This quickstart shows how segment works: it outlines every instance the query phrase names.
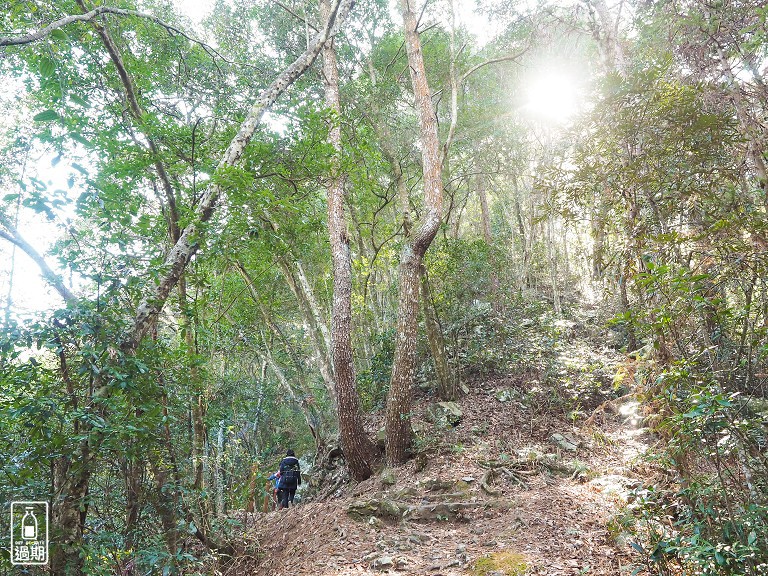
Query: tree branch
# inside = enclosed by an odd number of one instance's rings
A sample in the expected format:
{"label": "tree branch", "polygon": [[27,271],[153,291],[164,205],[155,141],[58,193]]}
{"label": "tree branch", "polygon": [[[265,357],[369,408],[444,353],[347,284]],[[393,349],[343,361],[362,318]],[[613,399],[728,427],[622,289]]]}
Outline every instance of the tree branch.
{"label": "tree branch", "polygon": [[[119,50],[105,26],[98,22],[93,22],[94,27],[99,35],[116,69],[125,90],[125,95],[131,114],[147,141],[149,149],[156,172],[161,182],[163,191],[168,205],[168,223],[170,240],[174,243],[178,241],[180,233],[179,224],[179,211],[177,205],[175,192],[164,164],[160,159],[159,148],[144,124],[143,119],[143,111],[138,101],[135,85],[126,68]],[[87,10],[84,0],[77,0],[78,5],[85,11]]]}
{"label": "tree branch", "polygon": [[[203,226],[213,215],[217,201],[223,191],[222,184],[213,183],[202,195],[196,210],[196,218],[182,232],[178,240],[166,257],[163,267],[163,274],[151,294],[144,298],[137,309],[132,327],[122,345],[124,350],[134,350],[147,332],[153,326],[171,291],[177,283],[186,266],[199,247],[201,238],[204,234]],[[239,130],[222,156],[217,168],[219,173],[238,163],[246,147],[262,120],[265,113],[285,90],[311,66],[327,40],[336,32],[354,4],[354,0],[335,0],[328,19],[321,32],[317,34],[304,53],[290,65],[266,88],[260,93]]]}
{"label": "tree branch", "polygon": [[273,0],[275,4],[313,30],[313,31],[318,32],[317,28],[306,19],[297,14],[297,13],[284,4],[278,0]]}
{"label": "tree branch", "polygon": [[496,63],[507,61],[514,61],[521,56],[525,54],[529,50],[527,48],[513,55],[506,56],[487,60],[478,64],[474,66],[464,73],[461,77],[460,82],[464,82],[469,76],[484,66]]}
{"label": "tree branch", "polygon": [[66,303],[73,303],[78,299],[69,290],[65,285],[61,277],[50,268],[47,263],[34,247],[29,244],[21,235],[16,227],[6,220],[4,216],[0,214],[0,222],[6,230],[0,229],[0,237],[14,244],[24,252],[36,263],[45,279],[59,294]]}
{"label": "tree branch", "polygon": [[161,21],[160,19],[150,14],[137,11],[124,9],[108,6],[100,6],[83,14],[66,16],[52,23],[40,30],[35,32],[16,37],[4,37],[0,38],[0,46],[7,46],[28,44],[41,40],[55,30],[76,22],[84,22],[89,21],[103,14],[114,14],[122,16],[133,16],[147,19],[159,24],[167,29],[172,29],[177,32],[180,32]]}

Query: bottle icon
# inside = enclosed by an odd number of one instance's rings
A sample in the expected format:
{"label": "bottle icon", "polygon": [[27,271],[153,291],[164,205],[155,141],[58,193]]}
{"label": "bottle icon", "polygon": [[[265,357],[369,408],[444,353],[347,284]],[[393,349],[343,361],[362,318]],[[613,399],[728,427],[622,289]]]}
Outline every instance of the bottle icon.
{"label": "bottle icon", "polygon": [[26,511],[22,519],[21,525],[22,531],[22,540],[37,540],[38,525],[38,521],[33,511],[33,507],[26,507]]}

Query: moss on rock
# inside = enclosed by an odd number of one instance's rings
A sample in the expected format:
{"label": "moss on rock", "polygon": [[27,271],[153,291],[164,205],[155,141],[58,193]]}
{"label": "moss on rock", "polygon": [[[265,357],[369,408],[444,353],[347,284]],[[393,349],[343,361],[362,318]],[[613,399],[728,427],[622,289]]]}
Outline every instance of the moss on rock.
{"label": "moss on rock", "polygon": [[521,554],[510,552],[498,552],[479,558],[475,563],[472,572],[474,576],[522,576],[528,569],[528,565],[525,557]]}

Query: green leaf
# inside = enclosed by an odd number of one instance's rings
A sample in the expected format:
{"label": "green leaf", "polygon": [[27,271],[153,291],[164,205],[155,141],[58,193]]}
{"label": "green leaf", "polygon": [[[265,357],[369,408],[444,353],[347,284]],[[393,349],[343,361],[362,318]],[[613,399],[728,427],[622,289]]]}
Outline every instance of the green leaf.
{"label": "green leaf", "polygon": [[74,94],[70,94],[69,97],[71,101],[85,108],[90,108],[90,102],[84,98],[80,96]]}
{"label": "green leaf", "polygon": [[54,63],[51,59],[47,58],[43,58],[40,63],[39,68],[40,73],[43,78],[47,80],[51,78],[55,74],[56,68]]}
{"label": "green leaf", "polygon": [[33,117],[33,121],[38,122],[43,122],[55,120],[59,119],[58,113],[52,110],[47,110],[37,114]]}
{"label": "green leaf", "polygon": [[3,197],[3,201],[6,202],[11,202],[19,198],[20,194],[16,193],[11,193],[13,194],[8,194]]}
{"label": "green leaf", "polygon": [[87,148],[90,148],[94,145],[90,141],[78,133],[69,133],[69,137],[75,141],[80,143]]}
{"label": "green leaf", "polygon": [[61,29],[56,29],[51,32],[51,38],[55,40],[66,42],[68,42],[69,38],[67,34]]}

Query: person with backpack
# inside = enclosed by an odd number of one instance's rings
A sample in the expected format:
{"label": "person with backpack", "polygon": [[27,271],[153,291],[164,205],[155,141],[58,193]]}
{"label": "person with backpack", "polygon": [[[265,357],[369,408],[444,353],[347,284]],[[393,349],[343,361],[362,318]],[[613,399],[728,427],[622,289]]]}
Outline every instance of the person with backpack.
{"label": "person with backpack", "polygon": [[278,485],[278,489],[282,491],[282,498],[278,509],[288,508],[289,502],[293,505],[296,489],[302,484],[299,460],[295,456],[293,449],[288,449],[285,458],[282,459],[279,465],[280,478]]}
{"label": "person with backpack", "polygon": [[[279,486],[279,482],[281,474],[279,470],[277,470],[267,478],[268,481],[267,486],[268,496],[271,503],[270,509],[275,510],[282,501],[282,494]],[[267,504],[265,501],[265,513],[267,510]]]}

